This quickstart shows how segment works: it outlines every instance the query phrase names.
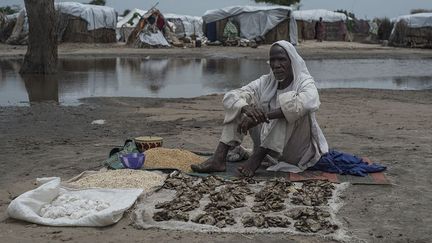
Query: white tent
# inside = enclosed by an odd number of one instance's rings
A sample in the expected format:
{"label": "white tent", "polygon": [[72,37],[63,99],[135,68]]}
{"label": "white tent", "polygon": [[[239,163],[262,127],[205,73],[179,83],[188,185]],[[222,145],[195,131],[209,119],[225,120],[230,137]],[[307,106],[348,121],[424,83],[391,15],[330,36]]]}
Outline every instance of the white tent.
{"label": "white tent", "polygon": [[[177,37],[182,38],[180,37],[195,35],[200,37],[204,36],[203,31],[203,21],[201,17],[196,16],[182,15],[169,13],[167,14],[163,14],[166,20],[167,20],[175,24],[176,28],[175,32],[177,36]],[[179,24],[182,26],[177,26]]]}
{"label": "white tent", "polygon": [[308,21],[307,22],[319,21],[320,17],[323,19],[323,22],[332,22],[345,21],[347,20],[347,16],[345,14],[331,11],[323,9],[314,9],[312,10],[301,10],[295,11],[294,10],[293,15],[296,20]]}
{"label": "white tent", "polygon": [[55,4],[55,8],[62,13],[69,14],[73,16],[79,17],[83,19],[87,22],[87,30],[93,30],[101,28],[115,29],[117,20],[116,18],[116,14],[114,9],[110,7],[94,5],[77,3],[78,2],[60,2]]}
{"label": "white tent", "polygon": [[397,17],[391,20],[395,24],[402,20],[406,22],[408,26],[408,27],[412,28],[431,27],[432,27],[432,13],[416,13],[418,14],[405,15]]}
{"label": "white tent", "polygon": [[284,6],[232,6],[224,8],[206,11],[202,18],[205,23],[210,23],[230,17],[240,24],[240,37],[248,39],[253,39],[260,36],[263,36],[287,18],[290,18],[290,42],[297,45],[297,27],[296,22],[292,16],[292,8]]}
{"label": "white tent", "polygon": [[[83,19],[87,24],[87,30],[90,31],[103,28],[115,30],[117,21],[115,10],[113,8],[104,6],[93,5],[77,3],[78,2],[60,2],[54,4],[56,10],[63,14],[68,14]],[[28,34],[28,20],[26,10],[24,7],[19,13],[18,16],[19,21],[17,21],[16,25],[12,34],[9,38],[7,42],[12,44],[16,43],[25,44]],[[64,29],[59,29],[60,33],[60,37],[63,33]],[[20,41],[22,38],[24,42]]]}

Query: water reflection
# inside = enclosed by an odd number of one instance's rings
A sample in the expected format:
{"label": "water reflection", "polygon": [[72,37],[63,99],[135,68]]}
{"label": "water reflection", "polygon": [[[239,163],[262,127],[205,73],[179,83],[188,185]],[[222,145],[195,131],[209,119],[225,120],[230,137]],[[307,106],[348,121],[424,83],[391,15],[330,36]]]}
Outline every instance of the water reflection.
{"label": "water reflection", "polygon": [[[79,98],[99,96],[118,97],[193,97],[212,93],[221,92],[240,87],[268,72],[269,66],[265,60],[247,59],[183,59],[179,58],[167,59],[155,59],[147,57],[139,58],[71,58],[59,60],[59,73],[55,76],[40,77],[36,76],[20,76],[18,72],[21,64],[21,60],[15,59],[0,60],[0,105],[17,105],[32,102],[51,100],[64,104],[77,104]],[[432,89],[432,60],[359,59],[361,60],[308,60],[307,64],[311,73],[315,78],[318,88],[362,88],[408,90]]]}
{"label": "water reflection", "polygon": [[30,104],[33,102],[52,101],[59,103],[58,86],[58,75],[52,75],[30,74],[26,74],[21,76],[24,81]]}

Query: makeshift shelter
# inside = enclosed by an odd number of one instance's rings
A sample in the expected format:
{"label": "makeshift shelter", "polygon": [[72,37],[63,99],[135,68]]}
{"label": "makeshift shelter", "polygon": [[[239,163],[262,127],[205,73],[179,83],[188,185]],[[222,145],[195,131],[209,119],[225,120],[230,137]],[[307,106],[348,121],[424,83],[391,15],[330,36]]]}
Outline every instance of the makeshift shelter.
{"label": "makeshift shelter", "polygon": [[[116,42],[115,29],[117,20],[115,10],[109,7],[94,5],[84,4],[73,2],[62,2],[58,3],[55,3],[55,8],[58,13],[57,23],[58,25],[58,42],[74,42],[103,43]],[[23,9],[18,13],[18,18],[13,31],[11,35],[6,42],[10,44],[26,44],[26,39],[28,35],[28,22],[25,9]]]}
{"label": "makeshift shelter", "polygon": [[416,14],[400,16],[391,20],[394,24],[389,40],[390,44],[395,46],[412,47],[423,47],[432,48],[432,13],[418,13]]}
{"label": "makeshift shelter", "polygon": [[312,10],[304,10],[294,11],[293,15],[297,23],[298,31],[298,37],[302,40],[309,40],[314,39],[316,35],[315,30],[315,26],[321,17],[324,23],[325,29],[325,35],[324,40],[334,41],[335,40],[345,40],[344,31],[346,36],[347,27],[346,26],[347,17],[345,14],[331,11],[323,9],[314,9]]}
{"label": "makeshift shelter", "polygon": [[264,40],[264,43],[272,43],[278,40],[288,40],[293,44],[297,44],[297,28],[296,23],[292,17],[292,8],[283,6],[233,6],[225,8],[205,11],[203,18],[205,29],[205,33],[209,41],[223,41],[223,35],[224,29],[229,19],[231,19],[239,26],[240,38],[251,40],[259,39]]}
{"label": "makeshift shelter", "polygon": [[202,18],[197,16],[181,15],[169,13],[167,14],[163,14],[166,19],[166,20],[174,24],[174,32],[177,37],[177,38],[192,37],[200,37],[200,38],[204,36],[203,29],[203,22]]}
{"label": "makeshift shelter", "polygon": [[128,40],[129,36],[131,33],[133,31],[143,15],[148,12],[145,10],[135,8],[135,9],[132,10],[119,21],[118,20],[116,30],[117,40],[120,41],[125,42]]}
{"label": "makeshift shelter", "polygon": [[147,47],[169,47],[171,46],[168,41],[165,37],[164,33],[169,34],[169,29],[166,24],[167,24],[166,20],[157,8],[152,8],[142,15],[139,21],[134,28],[130,34],[127,40],[127,44],[136,47],[140,48]]}
{"label": "makeshift shelter", "polygon": [[9,38],[12,33],[14,27],[16,23],[18,17],[18,13],[9,15],[5,15],[1,13],[0,14],[0,42],[4,42]]}

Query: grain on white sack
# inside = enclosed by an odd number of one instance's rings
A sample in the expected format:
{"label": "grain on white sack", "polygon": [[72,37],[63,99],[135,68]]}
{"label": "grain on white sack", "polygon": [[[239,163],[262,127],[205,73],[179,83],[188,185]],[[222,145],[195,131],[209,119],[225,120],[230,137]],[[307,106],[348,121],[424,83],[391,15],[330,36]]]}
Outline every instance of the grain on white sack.
{"label": "grain on white sack", "polygon": [[78,180],[68,184],[82,188],[90,188],[94,187],[101,188],[133,188],[144,189],[145,192],[148,192],[149,190],[158,186],[162,186],[166,178],[166,176],[160,173],[153,172],[140,170],[124,169],[118,170],[110,170],[105,172],[101,172],[84,176]]}

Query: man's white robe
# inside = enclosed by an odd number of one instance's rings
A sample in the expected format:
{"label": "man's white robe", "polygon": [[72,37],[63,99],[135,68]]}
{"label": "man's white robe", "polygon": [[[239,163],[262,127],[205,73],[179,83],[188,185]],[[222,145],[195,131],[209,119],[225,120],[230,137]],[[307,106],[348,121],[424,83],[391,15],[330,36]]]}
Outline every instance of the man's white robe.
{"label": "man's white robe", "polygon": [[289,171],[290,165],[296,165],[300,171],[304,170],[314,165],[324,153],[328,152],[328,146],[325,138],[315,118],[315,113],[318,109],[320,104],[318,92],[313,79],[308,70],[304,61],[299,55],[293,46],[288,41],[278,41],[272,45],[278,45],[284,48],[288,54],[291,61],[294,77],[294,79],[290,86],[283,90],[277,90],[278,82],[271,71],[267,74],[241,88],[227,92],[224,97],[223,102],[225,113],[224,126],[221,138],[221,142],[226,144],[241,143],[243,139],[243,135],[237,132],[237,127],[241,119],[241,108],[247,105],[253,104],[262,108],[266,113],[273,110],[280,108],[284,115],[284,119],[273,119],[268,123],[264,123],[259,126],[259,146],[272,150],[276,155],[272,154],[273,157],[277,157],[281,163],[268,169]]}

